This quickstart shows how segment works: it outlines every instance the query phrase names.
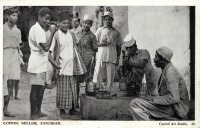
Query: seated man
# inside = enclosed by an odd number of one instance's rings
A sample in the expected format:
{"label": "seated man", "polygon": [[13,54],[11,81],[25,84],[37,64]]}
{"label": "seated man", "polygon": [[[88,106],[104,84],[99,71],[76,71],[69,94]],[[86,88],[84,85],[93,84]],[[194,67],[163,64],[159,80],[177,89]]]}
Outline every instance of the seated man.
{"label": "seated man", "polygon": [[154,60],[155,66],[160,68],[162,69],[162,73],[158,83],[158,90],[159,96],[154,96],[156,97],[150,96],[133,99],[130,104],[131,110],[132,115],[134,120],[150,120],[150,118],[159,119],[163,119],[167,120],[172,119],[184,119],[188,112],[189,107],[188,106],[189,97],[188,99],[188,93],[185,82],[182,75],[181,74],[173,65],[170,61],[173,55],[172,51],[168,48],[164,46],[160,48],[156,51],[156,52]]}
{"label": "seated man", "polygon": [[[119,77],[124,76],[122,77],[126,77],[127,83],[127,96],[136,96],[139,94],[141,86],[142,86],[142,80],[145,73],[147,81],[148,88],[149,87],[153,85],[152,81],[151,76],[153,69],[149,52],[145,49],[138,49],[136,43],[135,39],[130,35],[127,35],[124,39],[124,43],[126,51],[125,56],[127,56],[123,59],[122,64],[123,64],[119,69],[118,71]],[[123,73],[124,72],[126,73]]]}

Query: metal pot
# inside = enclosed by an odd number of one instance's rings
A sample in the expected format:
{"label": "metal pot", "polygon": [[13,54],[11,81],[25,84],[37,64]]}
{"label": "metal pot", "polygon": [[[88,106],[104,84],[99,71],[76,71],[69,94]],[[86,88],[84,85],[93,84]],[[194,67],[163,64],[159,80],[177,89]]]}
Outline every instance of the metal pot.
{"label": "metal pot", "polygon": [[86,95],[91,96],[95,96],[96,94],[96,84],[93,82],[88,82],[86,85]]}
{"label": "metal pot", "polygon": [[93,82],[88,82],[86,85],[86,91],[89,92],[96,92],[96,84]]}

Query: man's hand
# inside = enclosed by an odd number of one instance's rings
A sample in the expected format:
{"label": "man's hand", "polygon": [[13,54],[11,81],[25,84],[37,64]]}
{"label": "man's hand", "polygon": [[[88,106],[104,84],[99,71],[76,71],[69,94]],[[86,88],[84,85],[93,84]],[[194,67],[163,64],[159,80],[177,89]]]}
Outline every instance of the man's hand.
{"label": "man's hand", "polygon": [[108,46],[108,42],[106,41],[102,41],[101,46]]}
{"label": "man's hand", "polygon": [[55,25],[50,25],[50,29],[51,33],[55,33],[58,29],[59,28]]}
{"label": "man's hand", "polygon": [[104,46],[108,46],[109,42],[108,43],[107,38],[102,39],[102,42],[100,43],[97,42],[98,46],[103,47]]}

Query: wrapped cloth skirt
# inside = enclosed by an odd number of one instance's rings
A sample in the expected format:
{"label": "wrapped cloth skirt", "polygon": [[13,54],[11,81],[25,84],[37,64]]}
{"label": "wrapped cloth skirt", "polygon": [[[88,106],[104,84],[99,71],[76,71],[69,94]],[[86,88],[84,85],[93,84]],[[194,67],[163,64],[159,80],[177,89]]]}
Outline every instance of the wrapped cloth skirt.
{"label": "wrapped cloth skirt", "polygon": [[72,104],[74,104],[74,107],[77,107],[78,105],[77,98],[78,100],[77,93],[77,86],[76,77],[74,76],[60,75],[58,76],[57,87],[56,104],[56,106],[60,109],[70,109],[72,108]]}

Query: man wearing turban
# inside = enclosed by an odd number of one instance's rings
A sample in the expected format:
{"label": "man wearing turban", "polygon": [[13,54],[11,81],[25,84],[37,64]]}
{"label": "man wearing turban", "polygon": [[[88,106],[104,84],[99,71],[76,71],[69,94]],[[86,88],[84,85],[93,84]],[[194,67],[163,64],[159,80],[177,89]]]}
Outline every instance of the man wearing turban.
{"label": "man wearing turban", "polygon": [[157,119],[174,120],[178,120],[185,119],[189,109],[188,103],[189,99],[188,97],[188,93],[185,82],[182,75],[181,74],[174,66],[171,62],[171,59],[173,55],[173,52],[168,48],[164,46],[156,50],[156,52],[154,60],[155,66],[162,69],[162,73],[158,82],[158,96],[152,96],[136,98],[132,100],[130,104],[131,110],[132,115],[134,120],[146,120]]}

